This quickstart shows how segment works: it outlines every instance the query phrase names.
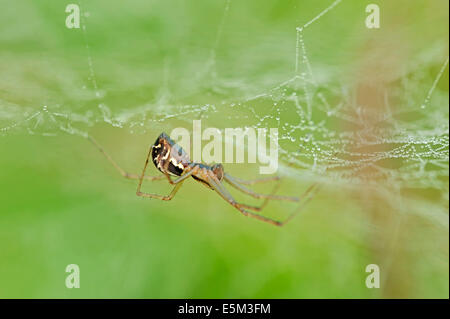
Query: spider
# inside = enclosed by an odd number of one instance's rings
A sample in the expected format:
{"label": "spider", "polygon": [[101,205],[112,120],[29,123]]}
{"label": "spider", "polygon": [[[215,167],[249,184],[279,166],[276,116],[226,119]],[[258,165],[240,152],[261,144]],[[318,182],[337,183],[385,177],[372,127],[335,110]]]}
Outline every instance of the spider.
{"label": "spider", "polygon": [[[153,198],[167,201],[172,199],[185,181],[190,177],[216,192],[227,202],[240,211],[243,215],[254,218],[278,226],[282,226],[292,219],[311,198],[318,189],[318,182],[312,185],[299,197],[274,195],[279,186],[279,182],[270,194],[263,194],[257,193],[244,186],[259,183],[280,180],[278,176],[271,177],[252,180],[243,180],[232,176],[225,172],[222,164],[207,165],[202,163],[191,162],[189,157],[186,152],[165,133],[161,133],[150,148],[141,175],[130,174],[123,170],[101,146],[97,141],[90,136],[88,138],[120,173],[124,178],[139,180],[136,195],[147,198]],[[259,212],[265,207],[269,200],[278,200],[295,202],[299,202],[304,199],[297,209],[293,212],[283,221],[276,220],[256,213]],[[152,181],[166,179],[174,186],[169,195],[163,195],[146,193],[141,191],[141,187],[144,179]],[[222,183],[226,182],[238,190],[257,199],[264,199],[264,202],[259,206],[253,206],[237,202],[227,190]],[[164,175],[156,176],[145,176],[150,157],[156,168]]]}

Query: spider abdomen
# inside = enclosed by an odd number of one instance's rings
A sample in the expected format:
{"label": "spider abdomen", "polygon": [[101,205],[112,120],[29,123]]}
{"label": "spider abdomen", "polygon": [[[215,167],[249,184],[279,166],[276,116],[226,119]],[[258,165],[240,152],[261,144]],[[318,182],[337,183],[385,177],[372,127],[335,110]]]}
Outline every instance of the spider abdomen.
{"label": "spider abdomen", "polygon": [[162,133],[156,140],[152,148],[152,158],[153,162],[157,169],[163,173],[172,175],[177,176],[181,176],[185,169],[190,163],[189,157],[185,151],[177,144],[169,138],[168,134]]}

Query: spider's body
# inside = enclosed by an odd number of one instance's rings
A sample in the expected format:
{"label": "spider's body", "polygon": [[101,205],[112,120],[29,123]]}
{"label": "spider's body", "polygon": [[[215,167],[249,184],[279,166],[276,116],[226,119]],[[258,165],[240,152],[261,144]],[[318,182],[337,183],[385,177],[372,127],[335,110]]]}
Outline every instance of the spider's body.
{"label": "spider's body", "polygon": [[[275,200],[300,201],[298,197],[283,196],[271,194],[262,194],[254,192],[242,185],[278,180],[278,176],[248,181],[242,180],[231,176],[225,172],[222,164],[209,165],[192,162],[186,152],[165,133],[161,133],[149,150],[142,173],[140,175],[130,174],[123,170],[103,149],[92,137],[88,137],[94,145],[99,149],[124,177],[131,179],[138,179],[139,182],[136,194],[139,196],[164,200],[171,200],[187,178],[191,177],[213,190],[226,201],[246,216],[252,217],[279,226],[283,225],[293,217],[299,210],[295,211],[287,218],[283,221],[278,221],[268,217],[263,216],[252,211],[260,212],[270,199]],[[141,192],[141,187],[144,179],[149,180],[158,180],[166,178],[170,184],[175,185],[172,191],[169,195],[160,195]],[[224,186],[222,182],[226,182],[238,190],[255,198],[264,198],[265,200],[261,206],[253,206],[237,202]],[[163,175],[153,177],[144,175],[150,158],[156,167]],[[305,202],[311,198],[313,193],[318,189],[318,185],[316,184],[308,188],[304,194]],[[170,176],[176,176],[175,180]]]}
{"label": "spider's body", "polygon": [[216,176],[219,181],[222,181],[224,174],[222,165],[218,164],[211,166],[204,164],[191,162],[189,157],[182,147],[177,144],[165,133],[161,133],[156,140],[151,151],[152,160],[157,169],[159,170],[164,174],[175,176],[180,176],[188,169],[194,169],[199,173],[191,175],[194,179],[202,183],[207,187],[212,188],[210,184],[207,182],[207,178],[202,178],[202,175],[206,176],[207,172],[211,172]]}
{"label": "spider's body", "polygon": [[191,163],[188,154],[166,134],[162,133],[156,140],[152,148],[152,154],[151,154],[153,162],[158,170],[165,174],[168,174],[174,176],[181,176],[184,171]]}

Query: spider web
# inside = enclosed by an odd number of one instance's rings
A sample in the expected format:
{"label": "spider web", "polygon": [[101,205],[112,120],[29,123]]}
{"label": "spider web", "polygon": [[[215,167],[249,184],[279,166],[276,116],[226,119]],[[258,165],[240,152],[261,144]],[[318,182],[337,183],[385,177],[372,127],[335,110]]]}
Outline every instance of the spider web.
{"label": "spider web", "polygon": [[[189,128],[193,120],[201,119],[204,126],[224,127],[221,123],[246,120],[246,127],[261,128],[277,127],[279,131],[279,150],[282,173],[300,177],[309,174],[318,179],[322,178],[345,184],[374,183],[385,185],[388,194],[390,189],[431,189],[439,194],[439,206],[448,207],[449,141],[448,107],[448,91],[438,86],[448,68],[449,57],[442,58],[445,48],[437,47],[418,57],[401,76],[390,80],[389,88],[376,93],[378,103],[376,109],[359,102],[354,89],[340,80],[339,75],[323,66],[311,63],[306,38],[311,27],[320,28],[320,21],[326,16],[336,14],[345,1],[336,0],[307,22],[298,26],[295,31],[295,64],[293,76],[277,84],[267,85],[243,83],[239,80],[222,78],[217,70],[217,54],[233,4],[230,0],[226,0],[209,57],[203,67],[196,75],[188,94],[181,96],[171,91],[170,80],[170,59],[165,59],[161,87],[156,91],[154,101],[119,109],[112,107],[104,99],[110,92],[102,88],[98,80],[90,45],[88,13],[83,2],[79,2],[82,12],[82,31],[87,58],[88,82],[77,88],[72,85],[79,80],[69,78],[64,89],[80,105],[51,104],[37,107],[31,103],[14,103],[5,98],[0,99],[0,134],[38,134],[42,135],[73,134],[86,137],[90,128],[98,123],[104,123],[139,134],[164,130],[170,132],[171,128],[184,125]],[[61,68],[60,73],[71,73]],[[421,68],[413,67],[420,64]]]}

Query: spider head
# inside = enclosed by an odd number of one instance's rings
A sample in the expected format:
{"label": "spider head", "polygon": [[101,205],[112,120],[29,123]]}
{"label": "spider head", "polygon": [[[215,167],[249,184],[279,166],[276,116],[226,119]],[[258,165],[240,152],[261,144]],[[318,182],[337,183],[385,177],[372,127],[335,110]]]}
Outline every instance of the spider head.
{"label": "spider head", "polygon": [[220,181],[222,181],[224,174],[224,169],[222,164],[216,164],[211,167],[213,172],[219,180]]}

